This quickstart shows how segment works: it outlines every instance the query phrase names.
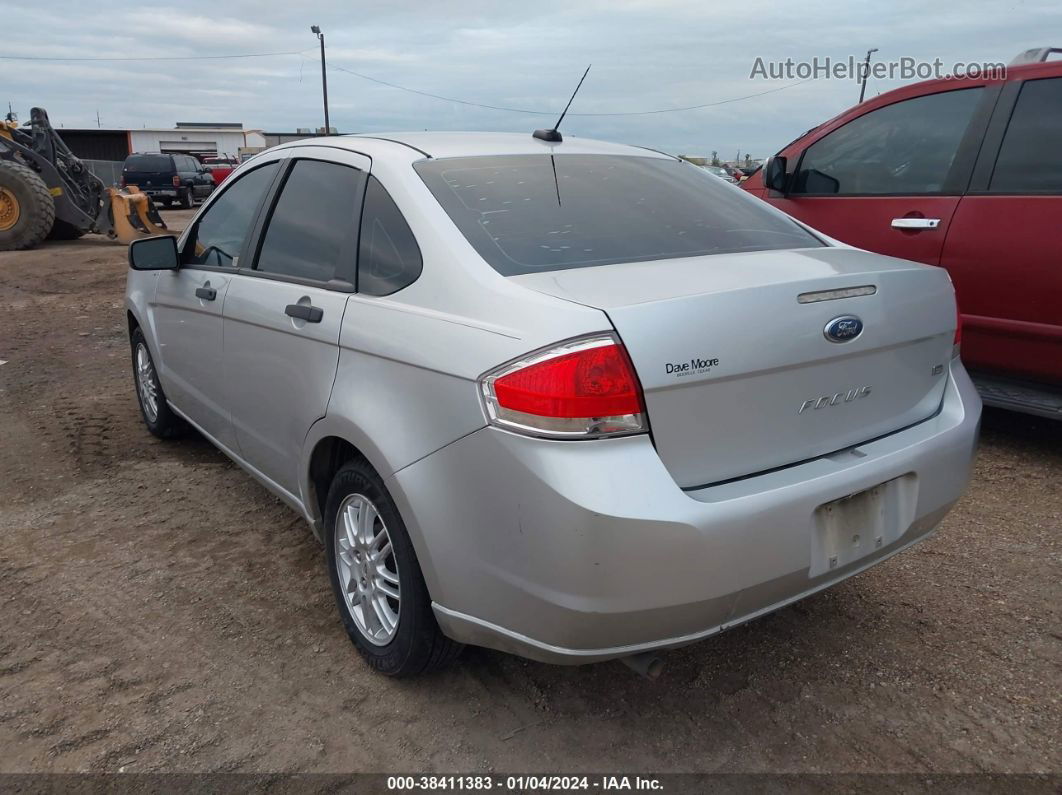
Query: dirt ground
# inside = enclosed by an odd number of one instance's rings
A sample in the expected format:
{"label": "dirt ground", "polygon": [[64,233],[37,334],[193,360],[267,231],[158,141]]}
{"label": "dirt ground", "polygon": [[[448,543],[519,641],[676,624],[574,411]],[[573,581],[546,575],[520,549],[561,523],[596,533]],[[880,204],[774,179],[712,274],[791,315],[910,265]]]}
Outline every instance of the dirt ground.
{"label": "dirt ground", "polygon": [[[101,239],[88,238],[0,256],[0,486],[0,771],[500,771],[1061,772],[1062,423],[987,411],[973,485],[935,538],[842,586],[668,657],[663,678],[644,682],[618,662],[578,668],[552,667],[485,650],[468,649],[454,669],[418,681],[394,682],[368,672],[341,629],[326,577],[323,551],[302,521],[200,438],[165,444],[148,435],[137,415],[123,307],[126,250]],[[190,214],[169,211],[167,220],[180,227]]]}

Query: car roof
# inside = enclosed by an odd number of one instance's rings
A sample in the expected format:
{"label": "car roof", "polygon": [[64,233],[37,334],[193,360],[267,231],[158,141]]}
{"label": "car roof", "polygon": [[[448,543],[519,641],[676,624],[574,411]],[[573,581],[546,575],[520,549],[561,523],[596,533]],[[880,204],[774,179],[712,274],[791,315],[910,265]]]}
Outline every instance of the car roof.
{"label": "car roof", "polygon": [[385,132],[315,138],[287,143],[277,149],[304,145],[323,145],[349,149],[372,155],[400,146],[421,157],[444,158],[498,155],[550,154],[582,154],[635,156],[674,159],[673,156],[649,149],[566,135],[561,143],[552,143],[533,138],[530,132],[521,133],[471,132]]}

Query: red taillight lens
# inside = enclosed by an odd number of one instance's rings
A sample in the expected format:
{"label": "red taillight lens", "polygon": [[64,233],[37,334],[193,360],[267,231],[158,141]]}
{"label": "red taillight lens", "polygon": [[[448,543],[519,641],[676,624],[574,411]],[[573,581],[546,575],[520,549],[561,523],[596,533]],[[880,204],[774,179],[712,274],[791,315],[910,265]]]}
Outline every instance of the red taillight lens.
{"label": "red taillight lens", "polygon": [[481,382],[488,413],[495,424],[536,434],[568,438],[636,433],[646,430],[644,406],[640,386],[625,350],[611,335],[573,341],[528,357],[486,375]]}
{"label": "red taillight lens", "polygon": [[181,183],[181,179],[179,175],[174,175],[172,179],[172,184],[176,187],[180,187]]}

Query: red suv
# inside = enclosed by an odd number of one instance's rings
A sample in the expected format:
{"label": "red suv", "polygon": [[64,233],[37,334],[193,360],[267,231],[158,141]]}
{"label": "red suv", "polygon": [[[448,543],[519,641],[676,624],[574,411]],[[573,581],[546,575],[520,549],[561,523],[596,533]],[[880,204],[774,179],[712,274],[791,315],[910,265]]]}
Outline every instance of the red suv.
{"label": "red suv", "polygon": [[1025,52],[997,79],[937,79],[900,88],[861,103],[791,142],[741,186],[820,231],[856,247],[947,268],[954,283],[964,323],[962,356],[988,404],[1062,419],[1062,60],[1048,60],[1062,50],[1046,48]]}

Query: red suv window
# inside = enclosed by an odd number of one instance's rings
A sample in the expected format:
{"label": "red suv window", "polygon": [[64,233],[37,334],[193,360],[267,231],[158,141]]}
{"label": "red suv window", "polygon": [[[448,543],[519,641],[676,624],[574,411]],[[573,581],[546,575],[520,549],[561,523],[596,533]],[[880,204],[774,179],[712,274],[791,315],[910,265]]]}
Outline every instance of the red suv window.
{"label": "red suv window", "polygon": [[996,193],[1062,193],[1062,98],[1062,77],[1026,81],[1023,85],[1008,126],[989,185],[989,191]]}
{"label": "red suv window", "polygon": [[850,195],[926,194],[943,192],[947,177],[964,134],[981,96],[982,89],[978,87],[922,96],[891,104],[858,117],[813,144],[805,151],[794,180],[793,194]]}

